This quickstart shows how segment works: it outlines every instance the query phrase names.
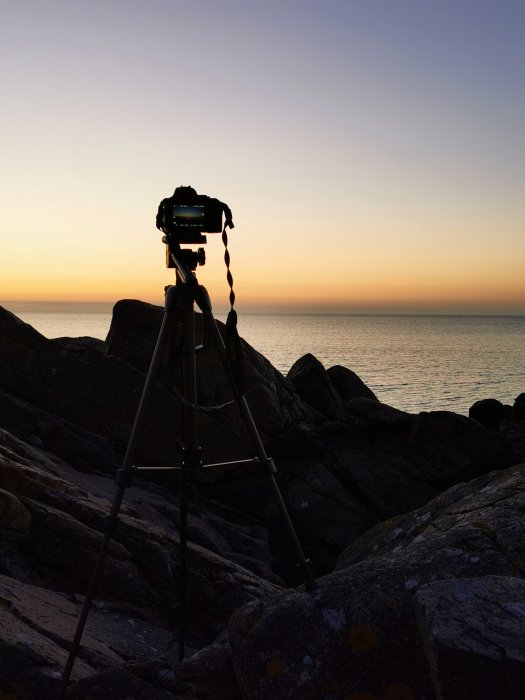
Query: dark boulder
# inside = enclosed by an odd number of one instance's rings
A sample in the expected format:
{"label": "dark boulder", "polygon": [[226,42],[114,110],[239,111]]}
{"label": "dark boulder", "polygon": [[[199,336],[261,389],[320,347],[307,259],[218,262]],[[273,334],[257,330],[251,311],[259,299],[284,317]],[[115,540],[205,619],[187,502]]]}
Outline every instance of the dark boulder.
{"label": "dark boulder", "polygon": [[357,398],[363,398],[377,400],[376,396],[368,386],[351,370],[345,367],[339,365],[335,365],[327,370],[328,376],[333,386],[336,390],[344,404],[348,401]]}
{"label": "dark boulder", "polygon": [[499,401],[495,399],[482,399],[474,403],[469,410],[469,417],[479,422],[486,427],[497,430],[504,419],[512,417],[512,408],[503,404]]}
{"label": "dark boulder", "polygon": [[287,374],[287,378],[292,384],[301,398],[327,418],[335,420],[342,417],[342,401],[330,379],[328,374],[320,361],[310,354],[306,354],[294,363]]}
{"label": "dark boulder", "polygon": [[111,324],[105,343],[107,355],[117,355],[144,373],[148,372],[163,318],[163,311],[162,307],[138,301],[125,299],[117,302],[113,308]]}
{"label": "dark boulder", "polygon": [[476,420],[487,428],[498,431],[501,436],[505,438],[512,450],[514,462],[518,463],[525,460],[525,393],[519,395],[516,399],[513,406],[504,405],[500,401],[493,399],[484,399],[476,402],[469,410],[469,417]]}
{"label": "dark boulder", "polygon": [[516,420],[521,420],[519,421],[525,420],[525,393],[521,393],[515,400],[512,409],[512,417]]}

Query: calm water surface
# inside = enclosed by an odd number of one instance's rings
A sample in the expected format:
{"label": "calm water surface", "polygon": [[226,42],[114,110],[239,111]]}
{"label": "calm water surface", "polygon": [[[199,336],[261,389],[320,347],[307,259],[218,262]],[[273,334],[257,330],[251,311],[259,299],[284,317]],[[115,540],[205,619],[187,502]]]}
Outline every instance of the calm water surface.
{"label": "calm water surface", "polygon": [[[415,412],[423,410],[451,410],[465,414],[475,400],[492,397],[510,404],[525,388],[525,316],[388,316],[239,314],[239,333],[253,346],[267,357],[284,375],[299,357],[308,352],[313,354],[327,367],[340,364],[354,370],[382,401],[401,409]],[[78,336],[87,335],[105,339],[111,320],[111,313],[24,313],[17,314],[47,337]]]}

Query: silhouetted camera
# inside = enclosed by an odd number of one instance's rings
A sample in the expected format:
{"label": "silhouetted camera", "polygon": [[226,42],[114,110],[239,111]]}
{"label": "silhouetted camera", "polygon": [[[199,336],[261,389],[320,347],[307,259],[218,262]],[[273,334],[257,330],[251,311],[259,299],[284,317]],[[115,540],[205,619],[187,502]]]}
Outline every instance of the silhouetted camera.
{"label": "silhouetted camera", "polygon": [[219,233],[223,231],[223,225],[222,218],[224,213],[225,219],[224,225],[233,228],[231,211],[227,205],[217,199],[204,195],[200,195],[191,187],[180,186],[176,188],[172,196],[161,201],[159,205],[156,221],[156,227],[169,236],[173,236],[178,243],[204,243],[202,233]]}

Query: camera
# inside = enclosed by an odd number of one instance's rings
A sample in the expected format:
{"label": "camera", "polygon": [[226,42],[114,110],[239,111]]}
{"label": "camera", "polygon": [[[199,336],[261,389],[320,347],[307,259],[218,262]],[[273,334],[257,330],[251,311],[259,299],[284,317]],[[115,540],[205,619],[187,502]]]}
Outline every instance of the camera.
{"label": "camera", "polygon": [[194,188],[187,186],[181,186],[176,188],[172,196],[164,199],[159,204],[156,221],[156,226],[169,237],[173,237],[178,243],[198,243],[207,242],[202,233],[219,233],[223,231],[223,213],[225,217],[224,225],[233,228],[232,215],[228,206],[217,199],[204,195],[199,195]]}

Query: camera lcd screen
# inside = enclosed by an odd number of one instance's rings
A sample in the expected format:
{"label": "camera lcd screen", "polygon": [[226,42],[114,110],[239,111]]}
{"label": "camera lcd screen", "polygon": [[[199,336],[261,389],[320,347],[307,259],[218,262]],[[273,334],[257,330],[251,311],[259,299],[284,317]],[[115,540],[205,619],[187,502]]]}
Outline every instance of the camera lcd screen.
{"label": "camera lcd screen", "polygon": [[173,208],[173,221],[176,227],[192,228],[193,227],[201,229],[204,225],[205,221],[205,205],[201,204],[186,205],[182,204],[176,204]]}

